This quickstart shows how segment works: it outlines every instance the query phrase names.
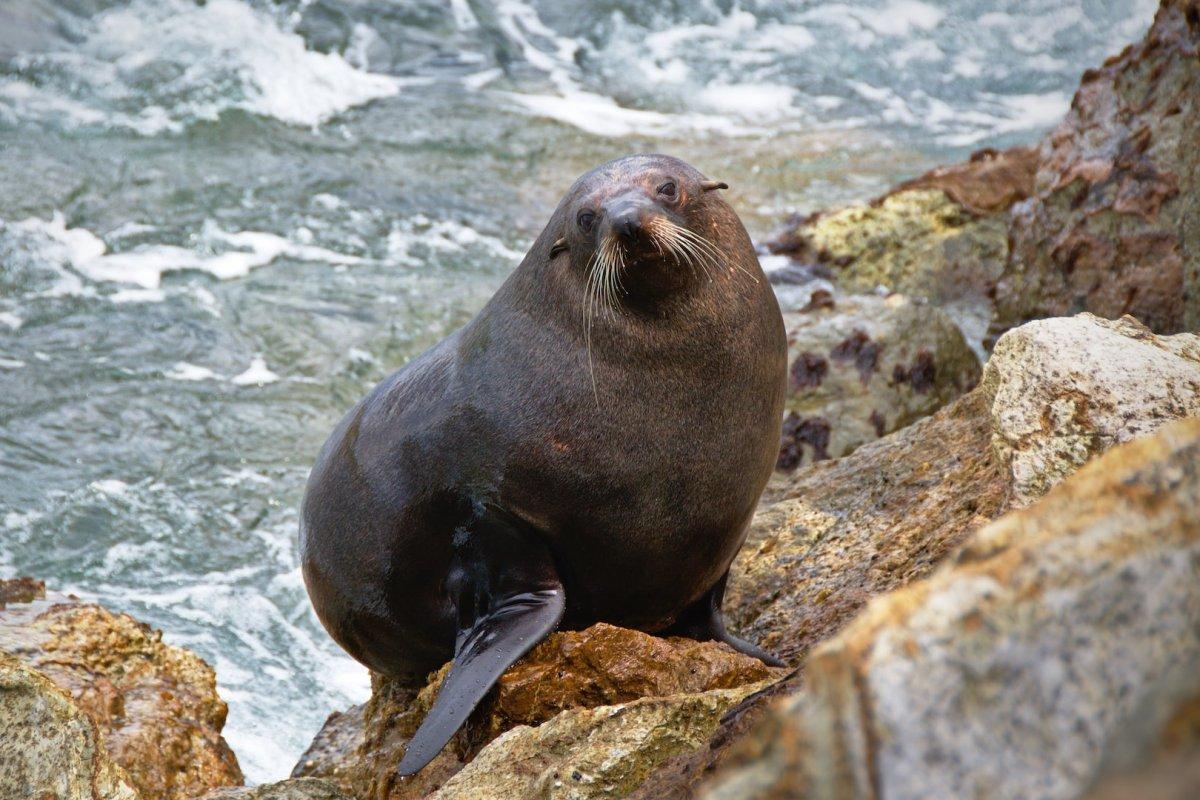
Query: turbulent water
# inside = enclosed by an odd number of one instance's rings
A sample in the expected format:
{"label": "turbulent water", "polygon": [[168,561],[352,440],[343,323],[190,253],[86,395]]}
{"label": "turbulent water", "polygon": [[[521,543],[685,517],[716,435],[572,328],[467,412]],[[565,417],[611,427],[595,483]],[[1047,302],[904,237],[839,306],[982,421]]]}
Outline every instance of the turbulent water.
{"label": "turbulent water", "polygon": [[570,179],[593,164],[631,151],[674,152],[735,187],[729,194],[758,238],[786,213],[871,195],[893,180],[976,147],[1031,140],[1063,114],[1081,70],[1141,35],[1153,13],[1154,0],[973,0],[723,1],[318,0],[276,3],[241,0],[0,0],[0,575],[29,574],[152,623],[214,663],[230,713],[226,734],[252,782],[283,776],[329,712],[366,697],[367,675],[329,641],[309,609],[296,559],[297,508],[309,465],[335,420],[375,381],[468,319],[515,265]]}

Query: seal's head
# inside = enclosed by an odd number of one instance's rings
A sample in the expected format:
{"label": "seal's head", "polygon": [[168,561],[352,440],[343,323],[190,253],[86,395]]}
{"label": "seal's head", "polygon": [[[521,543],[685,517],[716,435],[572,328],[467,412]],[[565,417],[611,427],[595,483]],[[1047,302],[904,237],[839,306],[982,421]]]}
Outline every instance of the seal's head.
{"label": "seal's head", "polygon": [[615,304],[623,299],[635,302],[677,292],[707,278],[727,260],[713,237],[730,211],[714,190],[728,188],[723,182],[711,180],[683,160],[663,155],[635,155],[609,162],[582,176],[567,194],[562,207],[560,237],[553,243],[551,258],[569,258],[574,272],[603,303]]}

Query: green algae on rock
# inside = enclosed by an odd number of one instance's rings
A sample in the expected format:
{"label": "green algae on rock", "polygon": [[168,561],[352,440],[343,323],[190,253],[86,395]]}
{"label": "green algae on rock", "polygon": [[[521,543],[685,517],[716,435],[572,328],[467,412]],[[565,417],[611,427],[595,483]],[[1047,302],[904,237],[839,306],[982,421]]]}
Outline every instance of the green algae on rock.
{"label": "green algae on rock", "polygon": [[1035,150],[1019,147],[1004,151],[982,150],[966,163],[940,168],[903,184],[873,202],[815,214],[790,224],[786,232],[768,245],[773,252],[786,254],[800,262],[827,266],[839,288],[849,292],[872,292],[881,286],[890,291],[931,300],[943,308],[959,325],[971,346],[979,353],[993,313],[990,296],[1008,258],[1008,208],[1032,192]]}

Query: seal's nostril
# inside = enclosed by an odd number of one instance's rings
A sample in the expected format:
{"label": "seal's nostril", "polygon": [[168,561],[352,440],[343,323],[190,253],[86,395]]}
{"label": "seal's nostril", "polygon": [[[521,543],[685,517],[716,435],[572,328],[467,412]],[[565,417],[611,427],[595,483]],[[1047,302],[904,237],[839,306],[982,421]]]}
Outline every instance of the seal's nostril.
{"label": "seal's nostril", "polygon": [[642,228],[642,221],[637,217],[636,213],[626,213],[613,221],[612,227],[617,230],[617,233],[625,237],[625,239],[632,239]]}

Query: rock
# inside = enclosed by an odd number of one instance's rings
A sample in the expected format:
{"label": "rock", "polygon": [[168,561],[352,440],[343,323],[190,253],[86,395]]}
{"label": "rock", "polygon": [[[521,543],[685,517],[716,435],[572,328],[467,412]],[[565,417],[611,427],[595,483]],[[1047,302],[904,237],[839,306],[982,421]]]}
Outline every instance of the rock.
{"label": "rock", "polygon": [[1040,146],[1035,195],[1014,207],[1011,228],[1012,249],[996,293],[996,332],[1028,319],[1086,310],[1112,319],[1130,313],[1161,334],[1200,329],[1200,149],[1196,146],[1200,124],[1200,20],[1196,0],[1163,0],[1149,35],[1100,67],[1085,73],[1066,118]]}
{"label": "rock", "polygon": [[700,747],[709,739],[723,713],[757,687],[753,685],[734,689],[721,689],[701,693],[644,698],[621,705],[571,709],[536,727],[521,726],[511,730],[490,744],[468,765],[431,796],[437,800],[510,800],[514,798],[569,798],[574,799],[627,797],[665,758]]}
{"label": "rock", "polygon": [[1074,798],[1153,753],[1184,728],[1194,740],[1200,716],[1200,596],[1200,418],[1169,423],[1157,434],[1120,445],[1089,463],[1032,506],[1011,513],[980,530],[960,552],[931,577],[876,599],[841,635],[815,649],[807,664],[803,691],[778,704],[742,746],[759,758],[721,775],[703,796],[712,800],[785,796],[797,786],[810,798],[1023,797]]}
{"label": "rock", "polygon": [[313,778],[292,778],[280,782],[252,787],[243,787],[216,789],[201,796],[198,800],[356,800],[349,795],[344,793],[335,782]]}
{"label": "rock", "polygon": [[0,611],[4,610],[8,603],[30,603],[36,600],[45,598],[45,583],[26,576],[12,579],[0,579]]}
{"label": "rock", "polygon": [[160,633],[124,614],[114,614],[101,607],[58,594],[28,603],[11,603],[0,615],[0,649],[42,674],[70,696],[76,705],[103,731],[103,742],[109,757],[127,771],[132,785],[147,799],[182,800],[216,787],[242,784],[243,777],[234,755],[220,734],[228,710],[217,694],[214,671],[194,653],[162,643]]}
{"label": "rock", "polygon": [[860,445],[905,426],[933,412],[975,385],[979,376],[979,362],[952,321],[939,310],[896,294],[886,298],[863,295],[835,298],[809,311],[784,314],[789,346],[789,387],[778,468],[787,472],[816,460],[847,455]]}
{"label": "rock", "polygon": [[1033,192],[1038,161],[1036,148],[1017,146],[1001,152],[988,147],[972,154],[968,162],[935,168],[921,176],[898,185],[891,193],[928,189],[941,190],[952,200],[977,215],[985,215],[1008,210],[1017,202],[1024,200]]}
{"label": "rock", "polygon": [[935,414],[880,440],[863,445],[846,458],[820,462],[796,472],[755,515],[746,544],[733,564],[724,608],[731,629],[796,665],[811,647],[840,630],[872,597],[924,576],[975,528],[997,516],[1004,509],[1007,486],[1002,466],[992,452],[989,401],[978,389]]}
{"label": "rock", "polygon": [[982,150],[964,164],[941,168],[899,186],[871,203],[818,214],[790,223],[787,232],[767,246],[773,253],[787,254],[801,263],[825,266],[839,288],[849,292],[873,292],[880,286],[905,295],[929,299],[943,309],[962,329],[967,341],[980,354],[992,315],[991,295],[1008,259],[1008,207],[1031,194],[1036,153],[1031,148],[1013,148],[1006,151]]}
{"label": "rock", "polygon": [[1112,322],[1086,313],[1073,317],[1031,322],[1001,336],[984,372],[983,391],[994,398],[992,447],[1011,475],[1011,503],[1025,506],[1096,454],[1116,444],[1152,432],[1171,419],[1200,414],[1200,336],[1191,333],[1159,338],[1131,316]]}
{"label": "rock", "polygon": [[1011,331],[999,342],[978,389],[934,415],[879,441],[864,445],[844,459],[816,464],[777,484],[753,521],[747,542],[733,565],[725,609],[733,629],[794,664],[814,645],[838,631],[870,598],[923,577],[978,526],[995,518],[1012,504],[1025,505],[1094,456],[1114,444],[1150,432],[1167,421],[1200,412],[1200,336],[1156,337],[1134,320],[1106,321],[1085,313],[1076,317],[1029,323]]}
{"label": "rock", "polygon": [[0,797],[16,800],[52,798],[56,800],[139,800],[140,796],[123,770],[108,759],[98,727],[66,694],[43,675],[4,653],[0,653]]}
{"label": "rock", "polygon": [[[518,726],[538,726],[567,712],[604,706],[613,709],[644,698],[686,696],[694,698],[681,705],[653,706],[681,721],[689,709],[714,708],[720,703],[731,705],[766,681],[781,677],[786,671],[771,668],[724,645],[679,638],[665,639],[600,623],[585,630],[554,633],[506,672],[463,729],[430,765],[408,780],[393,775],[408,741],[430,707],[448,667],[443,667],[420,692],[375,675],[371,699],[365,706],[332,716],[293,772],[293,776],[319,776],[336,780],[345,790],[365,800],[423,797],[443,784],[499,735]],[[584,716],[585,724],[609,730],[604,716]],[[708,724],[707,717],[697,717],[695,731]],[[657,739],[649,739],[646,746],[667,747]],[[631,758],[647,759],[659,756],[631,754]],[[664,756],[679,752],[682,745]]]}
{"label": "rock", "polygon": [[1159,758],[1140,768],[1122,774],[1105,777],[1095,791],[1088,794],[1085,800],[1127,800],[1132,797],[1141,800],[1194,800],[1200,793],[1200,749],[1194,748],[1188,752]]}

